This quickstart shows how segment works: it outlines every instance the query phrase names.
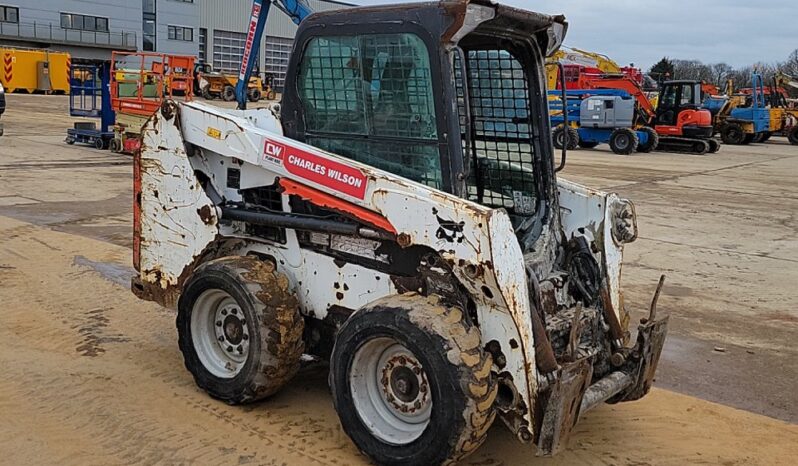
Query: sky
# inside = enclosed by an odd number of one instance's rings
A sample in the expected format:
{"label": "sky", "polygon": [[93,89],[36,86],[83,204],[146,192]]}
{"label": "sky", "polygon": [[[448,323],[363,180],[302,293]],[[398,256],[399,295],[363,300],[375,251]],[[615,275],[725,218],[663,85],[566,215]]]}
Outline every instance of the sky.
{"label": "sky", "polygon": [[[503,0],[502,3],[542,13],[565,15],[569,23],[565,45],[608,55],[622,66],[632,63],[646,70],[664,56],[676,59],[696,59],[706,63],[724,62],[737,68],[759,62],[770,63],[786,60],[789,54],[798,47],[798,11],[795,0],[770,0],[766,2],[747,0]],[[402,0],[348,0],[352,3],[365,4],[397,3]]]}

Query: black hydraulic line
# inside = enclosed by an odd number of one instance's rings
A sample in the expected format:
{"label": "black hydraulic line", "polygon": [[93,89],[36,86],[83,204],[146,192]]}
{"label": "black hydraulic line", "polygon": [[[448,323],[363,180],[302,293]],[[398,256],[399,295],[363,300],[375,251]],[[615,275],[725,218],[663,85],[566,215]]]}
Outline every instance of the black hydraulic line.
{"label": "black hydraulic line", "polygon": [[558,62],[559,76],[560,78],[561,94],[563,113],[563,146],[561,150],[561,158],[559,166],[555,169],[555,173],[560,171],[565,167],[566,161],[568,141],[568,119],[567,96],[567,92],[565,76],[565,70],[564,65],[560,62]]}

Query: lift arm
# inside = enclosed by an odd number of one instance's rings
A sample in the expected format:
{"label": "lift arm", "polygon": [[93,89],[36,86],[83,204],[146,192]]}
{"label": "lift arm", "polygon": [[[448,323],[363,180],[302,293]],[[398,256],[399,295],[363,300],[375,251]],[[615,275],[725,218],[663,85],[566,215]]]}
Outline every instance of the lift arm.
{"label": "lift arm", "polygon": [[[257,56],[271,4],[271,0],[253,0],[252,8],[242,60],[235,91],[238,104],[237,108],[242,110],[246,108],[248,85],[254,64],[252,57]],[[289,16],[294,23],[298,25],[303,20],[313,12],[302,0],[274,0],[277,7]]]}

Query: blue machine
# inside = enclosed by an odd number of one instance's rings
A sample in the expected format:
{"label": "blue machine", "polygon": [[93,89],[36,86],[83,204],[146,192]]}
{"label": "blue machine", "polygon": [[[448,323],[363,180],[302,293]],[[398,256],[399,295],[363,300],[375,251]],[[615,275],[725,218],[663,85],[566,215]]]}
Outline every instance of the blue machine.
{"label": "blue machine", "polygon": [[576,125],[568,129],[562,128],[564,120],[561,91],[549,91],[549,101],[551,126],[555,129],[553,134],[555,146],[561,148],[561,133],[569,130],[569,150],[577,147],[592,148],[604,143],[610,144],[614,153],[629,155],[636,150],[640,152],[649,152],[657,148],[658,136],[652,128],[645,127],[634,130],[634,117],[635,99],[627,91],[614,89],[592,89],[590,90],[566,90],[566,108],[569,125]]}
{"label": "blue machine", "polygon": [[110,128],[115,124],[115,114],[111,107],[110,84],[110,63],[103,63],[98,65],[90,64],[72,64],[70,72],[70,93],[69,106],[70,116],[86,118],[100,118],[100,124],[99,129],[94,122],[76,122],[73,128],[67,130],[66,143],[72,144],[76,142],[91,145],[98,149],[107,149],[114,134]]}
{"label": "blue machine", "polygon": [[750,106],[744,107],[738,107],[731,110],[730,117],[727,121],[732,121],[736,120],[747,123],[750,122],[753,126],[753,133],[761,133],[769,131],[770,121],[770,110],[766,108],[765,93],[764,88],[765,88],[763,76],[757,73],[752,73],[752,87],[751,102]]}
{"label": "blue machine", "polygon": [[[271,4],[271,0],[254,0],[248,27],[248,32],[235,92],[239,110],[246,110],[247,96],[247,87],[255,62],[250,58],[258,56],[258,51]],[[275,5],[290,17],[295,24],[299,23],[313,12],[302,0],[277,0]]]}

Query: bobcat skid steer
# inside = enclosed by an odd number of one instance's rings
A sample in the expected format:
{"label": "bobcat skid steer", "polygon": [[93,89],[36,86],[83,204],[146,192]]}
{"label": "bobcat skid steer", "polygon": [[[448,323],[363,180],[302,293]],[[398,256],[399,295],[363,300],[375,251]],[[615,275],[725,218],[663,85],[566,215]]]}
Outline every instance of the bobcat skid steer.
{"label": "bobcat skid steer", "polygon": [[197,102],[165,102],[145,127],[141,151],[135,159],[134,260],[138,272],[131,289],[141,298],[176,308],[180,351],[198,386],[227,403],[247,403],[275,394],[297,373],[303,354],[330,361],[329,384],[342,427],[362,452],[379,464],[439,464],[455,462],[477,449],[497,416],[522,443],[535,444],[539,454],[551,455],[563,446],[578,417],[598,403],[637,400],[649,391],[665,337],[668,320],[649,315],[631,339],[620,284],[622,248],[638,236],[634,208],[629,201],[556,178],[545,86],[544,58],[561,44],[566,28],[565,18],[532,13],[480,0],[464,0],[348,9],[316,14],[303,21],[296,37],[281,109],[227,110]]}

